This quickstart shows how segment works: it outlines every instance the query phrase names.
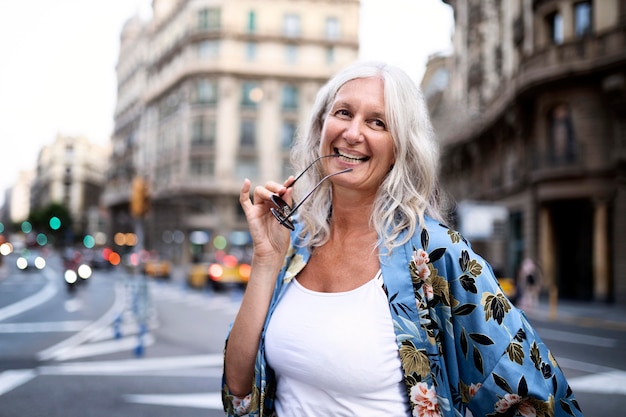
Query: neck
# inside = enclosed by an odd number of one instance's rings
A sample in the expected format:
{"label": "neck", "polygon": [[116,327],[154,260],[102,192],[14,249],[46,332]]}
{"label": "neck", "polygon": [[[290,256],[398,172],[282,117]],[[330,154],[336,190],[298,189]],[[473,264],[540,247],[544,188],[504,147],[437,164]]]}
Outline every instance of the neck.
{"label": "neck", "polygon": [[331,222],[331,230],[333,234],[336,233],[344,234],[349,233],[366,233],[373,232],[370,224],[370,220],[373,204],[373,198],[348,199],[344,198],[339,201],[333,200],[333,208]]}

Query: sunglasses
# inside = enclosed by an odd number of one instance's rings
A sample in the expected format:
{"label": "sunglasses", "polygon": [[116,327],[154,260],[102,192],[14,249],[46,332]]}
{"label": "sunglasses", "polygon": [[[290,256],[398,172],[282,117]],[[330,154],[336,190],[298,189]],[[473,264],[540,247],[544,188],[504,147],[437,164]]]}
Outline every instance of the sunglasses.
{"label": "sunglasses", "polygon": [[[270,210],[278,222],[282,225],[293,231],[295,227],[294,226],[291,217],[296,210],[304,203],[323,182],[333,176],[352,171],[352,167],[327,175],[321,179],[309,193],[293,208],[288,204],[278,195],[272,195],[271,200],[274,205]],[[314,165],[323,158],[334,157],[339,157],[339,154],[334,154],[328,155],[321,156],[316,159],[299,174],[288,187],[292,187],[300,177],[310,169]]]}

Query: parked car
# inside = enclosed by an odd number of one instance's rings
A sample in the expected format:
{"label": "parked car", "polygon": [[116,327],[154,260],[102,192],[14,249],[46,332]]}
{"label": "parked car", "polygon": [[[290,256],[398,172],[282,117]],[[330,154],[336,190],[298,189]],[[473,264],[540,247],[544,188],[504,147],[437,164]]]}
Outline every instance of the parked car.
{"label": "parked car", "polygon": [[44,257],[41,252],[35,249],[24,249],[19,256],[16,261],[16,266],[21,270],[35,269],[40,270],[44,269],[46,265],[46,261]]}
{"label": "parked car", "polygon": [[221,260],[213,262],[201,262],[193,264],[190,269],[187,278],[188,285],[193,288],[202,289],[209,286],[216,291],[222,291],[230,287],[244,288],[247,284],[250,274],[250,265],[246,263],[240,262],[233,255],[226,255]]}
{"label": "parked car", "polygon": [[172,269],[170,261],[158,258],[152,258],[147,260],[143,264],[143,271],[145,275],[157,278],[170,278]]}
{"label": "parked car", "polygon": [[517,290],[514,278],[504,277],[499,277],[498,282],[504,293],[511,301],[515,301],[517,295]]}

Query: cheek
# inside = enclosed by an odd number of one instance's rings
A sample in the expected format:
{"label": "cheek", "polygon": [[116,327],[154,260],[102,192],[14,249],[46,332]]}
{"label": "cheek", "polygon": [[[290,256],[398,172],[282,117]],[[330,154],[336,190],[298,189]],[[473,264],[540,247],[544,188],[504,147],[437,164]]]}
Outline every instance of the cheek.
{"label": "cheek", "polygon": [[328,145],[337,137],[340,131],[337,125],[331,122],[327,120],[323,125],[321,132],[321,137],[320,146]]}

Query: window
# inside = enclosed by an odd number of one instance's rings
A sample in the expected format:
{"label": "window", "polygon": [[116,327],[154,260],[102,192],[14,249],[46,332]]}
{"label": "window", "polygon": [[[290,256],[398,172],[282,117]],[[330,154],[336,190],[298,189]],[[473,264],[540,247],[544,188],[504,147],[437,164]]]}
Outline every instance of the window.
{"label": "window", "polygon": [[206,40],[198,43],[198,57],[203,60],[216,59],[219,55],[219,41],[213,40]]}
{"label": "window", "polygon": [[563,20],[561,14],[556,12],[547,17],[549,31],[551,40],[554,44],[562,44],[564,35],[563,32]]}
{"label": "window", "polygon": [[326,63],[329,64],[334,64],[335,62],[335,50],[333,46],[329,46],[331,47],[326,48]]}
{"label": "window", "polygon": [[294,38],[299,37],[301,29],[300,24],[300,16],[295,14],[285,14],[283,21],[283,35],[287,37]]}
{"label": "window", "polygon": [[213,80],[204,79],[200,79],[195,82],[195,87],[192,93],[192,102],[199,104],[216,104],[218,97],[218,89],[217,82]]}
{"label": "window", "polygon": [[195,178],[200,179],[210,178],[214,177],[215,167],[214,160],[211,158],[194,158],[190,160],[189,170],[189,174],[191,178]]}
{"label": "window", "polygon": [[256,60],[257,52],[257,46],[256,42],[248,42],[246,45],[246,60],[250,62]]}
{"label": "window", "polygon": [[293,110],[298,108],[298,87],[291,85],[284,85],[282,91],[282,109]]}
{"label": "window", "polygon": [[340,27],[339,20],[334,17],[328,17],[325,22],[325,33],[326,39],[332,41],[340,39]]}
{"label": "window", "polygon": [[66,145],[65,148],[65,156],[66,160],[71,160],[74,156],[74,149],[73,145]]}
{"label": "window", "polygon": [[288,44],[286,47],[286,62],[290,64],[295,64],[297,61],[298,50],[296,45],[294,44]]}
{"label": "window", "polygon": [[218,30],[220,29],[221,12],[219,8],[209,8],[207,9],[202,9],[198,11],[198,29],[205,31]]}
{"label": "window", "polygon": [[281,135],[280,142],[281,150],[285,151],[289,151],[294,141],[296,132],[296,123],[289,121],[283,121],[281,128]]}
{"label": "window", "polygon": [[255,147],[256,139],[256,121],[253,119],[242,119],[241,122],[240,140],[240,144],[241,148],[246,149],[250,149]]}
{"label": "window", "polygon": [[255,11],[249,11],[248,15],[248,19],[247,26],[248,33],[255,33],[256,31],[256,15]]}
{"label": "window", "polygon": [[255,107],[262,100],[263,96],[263,91],[259,86],[257,82],[244,82],[242,85],[242,90],[241,105],[245,107]]}
{"label": "window", "polygon": [[561,165],[574,162],[576,154],[574,133],[569,106],[562,104],[555,107],[549,115],[549,152],[550,162],[555,165]]}
{"label": "window", "polygon": [[574,7],[575,31],[576,37],[581,38],[591,35],[592,31],[592,7],[591,2],[587,1],[584,2],[576,3]]}
{"label": "window", "polygon": [[205,145],[212,146],[215,144],[216,128],[216,124],[214,119],[203,117],[197,117],[192,120],[191,127],[191,143],[194,145]]}
{"label": "window", "polygon": [[238,158],[235,166],[236,176],[238,181],[241,181],[246,178],[253,179],[258,178],[258,171],[259,173],[258,164],[256,158]]}

